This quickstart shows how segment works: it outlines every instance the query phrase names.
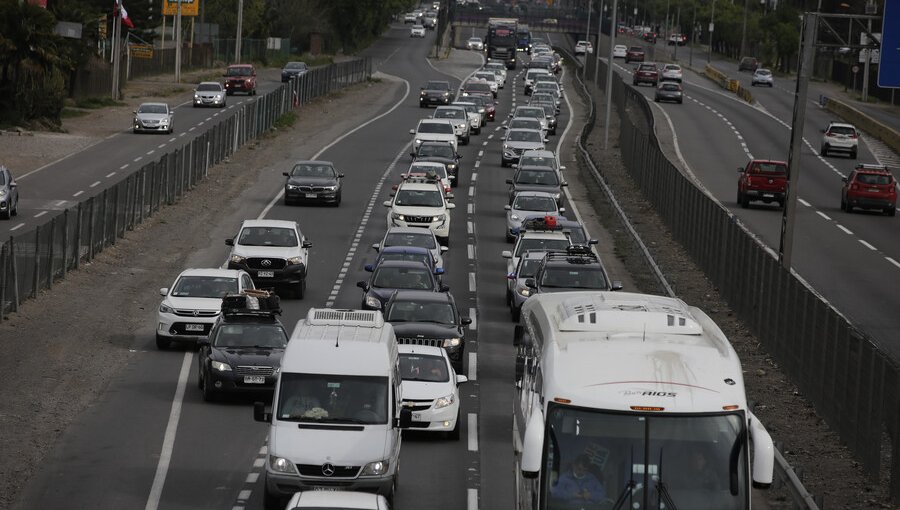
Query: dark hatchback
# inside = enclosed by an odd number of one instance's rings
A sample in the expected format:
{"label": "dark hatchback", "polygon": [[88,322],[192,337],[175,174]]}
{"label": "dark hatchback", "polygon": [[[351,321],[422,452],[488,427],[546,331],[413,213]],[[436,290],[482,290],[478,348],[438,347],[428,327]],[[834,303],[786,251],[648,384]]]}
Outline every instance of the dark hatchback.
{"label": "dark hatchback", "polygon": [[284,190],[284,205],[300,202],[321,202],[338,206],[341,201],[341,191],[343,174],[336,171],[332,163],[327,161],[298,161],[290,171],[282,174],[287,177]]}
{"label": "dark hatchback", "polygon": [[384,314],[385,320],[392,324],[399,344],[424,345],[444,348],[456,372],[462,374],[465,348],[465,328],[471,323],[471,319],[460,315],[453,296],[448,292],[433,292],[414,290],[396,290],[385,306]]}
{"label": "dark hatchback", "polygon": [[287,82],[292,78],[301,76],[307,73],[310,70],[305,62],[296,61],[292,62],[287,62],[281,71],[281,82]]}
{"label": "dark hatchback", "polygon": [[437,162],[445,164],[448,176],[452,176],[451,182],[451,186],[456,187],[459,183],[459,161],[461,157],[449,143],[434,141],[426,141],[421,143],[415,151],[410,153],[415,162]]}
{"label": "dark hatchback", "polygon": [[[277,317],[281,312],[277,296],[255,298],[242,296],[227,296],[223,299],[222,312],[207,338],[199,340],[198,371],[198,385],[205,401],[211,401],[225,394],[249,394],[270,393],[274,390],[284,350],[289,340],[287,333]],[[244,303],[251,299],[255,308],[251,309],[249,304],[236,307],[231,306],[243,298]]]}
{"label": "dark hatchback", "polygon": [[512,205],[513,200],[518,193],[524,191],[535,191],[546,192],[552,194],[556,200],[558,205],[561,205],[562,199],[561,187],[569,185],[564,181],[561,181],[559,172],[549,167],[531,166],[519,166],[515,174],[513,179],[507,179],[505,183],[509,184],[508,193],[508,197],[509,205]]}
{"label": "dark hatchback", "polygon": [[441,284],[432,270],[422,262],[401,260],[385,260],[373,269],[371,277],[368,281],[360,281],[356,284],[365,292],[360,308],[368,310],[381,310],[394,292],[398,290],[422,290],[434,292],[444,292],[450,289],[446,286]]}

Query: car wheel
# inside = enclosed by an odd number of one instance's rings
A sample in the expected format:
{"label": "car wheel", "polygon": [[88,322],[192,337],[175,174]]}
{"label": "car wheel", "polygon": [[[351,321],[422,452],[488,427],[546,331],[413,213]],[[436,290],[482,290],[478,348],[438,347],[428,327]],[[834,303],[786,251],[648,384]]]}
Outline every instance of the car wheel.
{"label": "car wheel", "polygon": [[17,216],[18,214],[18,209],[19,199],[17,195],[14,205],[12,206],[11,213],[12,216]]}
{"label": "car wheel", "polygon": [[156,333],[156,345],[158,350],[167,350],[170,348],[171,342],[168,338],[160,335]]}
{"label": "car wheel", "polygon": [[202,391],[202,397],[205,402],[212,402],[216,400],[218,396],[217,394],[210,384],[204,379],[203,384],[201,389]]}
{"label": "car wheel", "polygon": [[829,146],[826,144],[821,147],[820,152],[821,156],[823,156],[823,157],[828,155]]}
{"label": "car wheel", "polygon": [[443,238],[439,237],[438,236],[438,241],[440,245],[445,246],[449,248],[450,244],[449,243],[449,236]]}
{"label": "car wheel", "polygon": [[501,159],[501,167],[507,167],[508,165],[505,159]]}
{"label": "car wheel", "polygon": [[284,510],[285,502],[278,496],[271,494],[266,487],[263,492],[264,494],[264,499],[263,504],[265,510]]}
{"label": "car wheel", "polygon": [[851,153],[851,159],[857,160],[857,149],[854,149]]}
{"label": "car wheel", "polygon": [[479,124],[479,127],[475,128],[474,133],[476,135],[480,135],[481,131],[481,124]]}
{"label": "car wheel", "polygon": [[518,308],[514,307],[510,309],[511,320],[516,323],[518,323],[520,319],[521,310]]}
{"label": "car wheel", "polygon": [[896,206],[891,206],[886,210],[886,214],[891,217],[895,216],[896,212]]}
{"label": "car wheel", "polygon": [[515,241],[515,237],[513,236],[508,232],[505,235],[505,239],[507,243],[512,243]]}
{"label": "car wheel", "polygon": [[853,212],[853,207],[848,201],[845,205],[845,212],[849,214]]}
{"label": "car wheel", "polygon": [[840,203],[840,210],[842,211],[846,211],[847,207],[846,201],[842,199]]}
{"label": "car wheel", "polygon": [[749,197],[745,194],[740,194],[739,196],[739,200],[741,207],[745,209],[749,207],[750,201]]}
{"label": "car wheel", "polygon": [[7,220],[11,219],[11,209],[7,209],[6,211],[2,212],[2,218]]}
{"label": "car wheel", "polygon": [[299,284],[295,288],[295,295],[297,299],[304,299],[305,295],[306,285],[306,281],[304,277]]}
{"label": "car wheel", "polygon": [[463,145],[469,145],[470,141],[470,136],[467,136],[462,139]]}
{"label": "car wheel", "polygon": [[680,99],[676,102],[679,104],[683,104],[683,99]]}
{"label": "car wheel", "polygon": [[335,198],[335,200],[333,206],[335,207],[339,207],[341,202],[341,197],[342,199],[341,193],[338,193]]}
{"label": "car wheel", "polygon": [[458,413],[454,429],[446,433],[446,437],[450,440],[457,441],[460,439],[460,418]]}
{"label": "car wheel", "polygon": [[226,91],[226,96],[228,96],[232,95],[232,91]]}
{"label": "car wheel", "polygon": [[136,134],[140,133],[139,132],[139,130],[137,129],[133,129],[133,133]]}
{"label": "car wheel", "polygon": [[658,103],[660,102],[660,99],[657,97],[656,98],[655,96],[654,101]]}
{"label": "car wheel", "polygon": [[508,306],[512,306],[512,293],[507,289],[505,296],[506,304]]}

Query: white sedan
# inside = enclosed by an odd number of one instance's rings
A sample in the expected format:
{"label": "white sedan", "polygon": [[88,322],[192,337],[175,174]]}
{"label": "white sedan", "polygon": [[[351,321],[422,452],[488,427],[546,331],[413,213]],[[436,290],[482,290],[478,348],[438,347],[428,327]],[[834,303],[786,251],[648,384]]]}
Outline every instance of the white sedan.
{"label": "white sedan", "polygon": [[626,56],[627,50],[627,46],[623,45],[615,45],[613,49],[613,58],[625,58]]}
{"label": "white sedan", "polygon": [[384,496],[372,493],[348,491],[334,491],[309,490],[295,493],[289,502],[286,508],[292,510],[313,509],[311,510],[346,509],[371,510],[389,510],[390,506]]}
{"label": "white sedan", "polygon": [[575,55],[582,54],[592,54],[593,52],[592,43],[583,39],[582,41],[577,41],[574,50]]}
{"label": "white sedan", "polygon": [[484,48],[484,43],[480,37],[473,37],[468,39],[466,44],[467,48],[471,50],[482,51]]}
{"label": "white sedan", "polygon": [[661,80],[666,80],[673,81],[682,82],[683,76],[683,70],[679,65],[675,64],[666,64],[663,68],[661,72]]}
{"label": "white sedan", "polygon": [[449,439],[458,440],[460,436],[459,417],[459,396],[458,385],[469,381],[466,376],[456,374],[443,347],[402,344],[399,347],[402,395],[404,407],[412,407],[413,430],[432,432],[443,432]]}
{"label": "white sedan", "polygon": [[410,37],[417,37],[424,38],[426,33],[425,27],[420,24],[416,24],[411,27],[410,32]]}

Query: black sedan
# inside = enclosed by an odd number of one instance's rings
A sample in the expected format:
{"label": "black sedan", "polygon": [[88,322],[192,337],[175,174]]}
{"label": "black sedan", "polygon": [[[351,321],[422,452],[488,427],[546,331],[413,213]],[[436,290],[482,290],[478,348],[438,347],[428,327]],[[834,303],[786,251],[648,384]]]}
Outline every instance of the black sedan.
{"label": "black sedan", "polygon": [[381,310],[394,292],[401,289],[430,291],[435,292],[445,292],[450,288],[440,283],[436,275],[423,262],[400,260],[384,260],[373,269],[371,277],[368,281],[359,281],[357,284],[364,292],[361,308],[369,310]]}
{"label": "black sedan", "polygon": [[282,174],[287,177],[284,190],[284,205],[300,202],[321,202],[338,206],[341,201],[341,185],[344,174],[336,171],[332,163],[327,161],[298,161],[290,171]]}
{"label": "black sedan", "polygon": [[200,341],[198,376],[198,385],[205,401],[211,401],[226,393],[239,394],[271,393],[274,389],[284,350],[289,338],[283,326],[276,316],[277,312],[262,310],[244,310],[227,312],[223,313],[211,331],[209,337]]}
{"label": "black sedan", "polygon": [[413,290],[397,290],[385,306],[384,317],[393,326],[398,342],[402,344],[427,345],[445,348],[453,366],[457,373],[462,373],[465,348],[465,328],[471,323],[471,319],[460,315],[454,299],[449,292],[433,292]]}
{"label": "black sedan", "polygon": [[446,142],[435,142],[424,141],[411,155],[416,162],[438,162],[446,164],[447,173],[450,178],[452,187],[457,187],[459,183],[459,161],[462,157],[456,151],[453,146]]}
{"label": "black sedan", "polygon": [[292,62],[287,62],[281,71],[281,82],[289,82],[292,78],[301,76],[307,73],[309,69],[306,62],[294,61]]}

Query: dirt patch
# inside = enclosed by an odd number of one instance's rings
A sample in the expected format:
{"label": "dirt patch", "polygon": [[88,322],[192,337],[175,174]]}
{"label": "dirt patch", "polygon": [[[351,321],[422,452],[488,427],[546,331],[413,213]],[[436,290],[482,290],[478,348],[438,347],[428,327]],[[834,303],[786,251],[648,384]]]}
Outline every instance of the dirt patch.
{"label": "dirt patch", "polygon": [[[0,324],[0,372],[8,382],[17,381],[0,396],[0,508],[11,508],[25,485],[69,425],[104,393],[107,387],[134,357],[135,331],[141,332],[159,304],[159,297],[152,290],[175,277],[185,257],[208,244],[210,226],[221,222],[221,204],[233,202],[265,171],[287,158],[300,159],[356,124],[358,119],[370,117],[391,100],[401,84],[385,78],[347,88],[337,101],[331,96],[304,105],[293,127],[268,135],[236,152],[228,162],[211,168],[209,177],[197,185],[186,200],[163,209],[92,261],[54,285],[52,290],[24,303],[18,312]],[[119,119],[127,119],[133,104],[152,99],[148,96],[137,97],[141,92],[127,92],[128,105],[100,110],[66,122],[67,135],[38,133],[33,136],[16,136],[14,153],[2,144],[14,136],[0,136],[0,153],[9,154],[17,169],[29,171],[101,139],[108,133],[121,130]],[[165,256],[147,246],[168,246]],[[37,145],[23,144],[21,140],[44,140]],[[323,128],[320,118],[336,119]],[[103,282],[102,293],[97,282]]]}

